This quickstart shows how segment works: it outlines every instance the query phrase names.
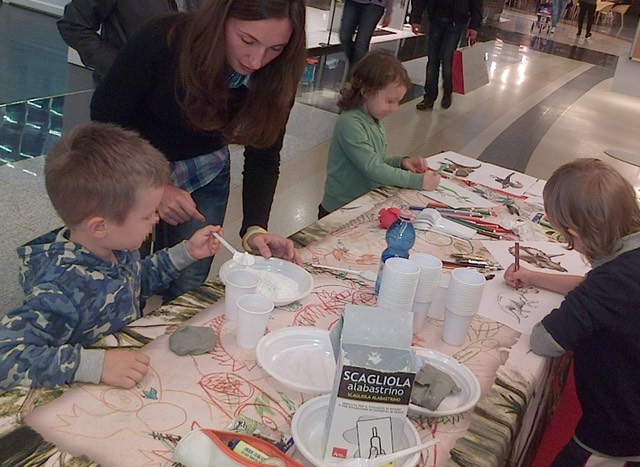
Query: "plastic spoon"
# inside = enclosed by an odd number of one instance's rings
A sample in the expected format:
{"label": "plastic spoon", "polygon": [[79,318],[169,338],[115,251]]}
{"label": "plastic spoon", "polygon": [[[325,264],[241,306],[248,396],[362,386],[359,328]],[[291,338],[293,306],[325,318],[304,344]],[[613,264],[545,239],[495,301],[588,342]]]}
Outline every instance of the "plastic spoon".
{"label": "plastic spoon", "polygon": [[354,270],[343,268],[324,265],[316,264],[312,264],[313,267],[344,272],[358,275],[369,281],[376,281],[378,275],[374,272],[366,270]]}
{"label": "plastic spoon", "polygon": [[370,459],[362,458],[355,458],[346,460],[338,463],[337,465],[341,467],[378,467],[391,461],[423,450],[440,442],[440,439],[432,439],[432,440],[392,453]]}
{"label": "plastic spoon", "polygon": [[255,264],[255,258],[247,252],[242,253],[238,251],[221,236],[217,232],[213,232],[213,236],[219,240],[233,255],[233,259],[237,264],[249,266]]}

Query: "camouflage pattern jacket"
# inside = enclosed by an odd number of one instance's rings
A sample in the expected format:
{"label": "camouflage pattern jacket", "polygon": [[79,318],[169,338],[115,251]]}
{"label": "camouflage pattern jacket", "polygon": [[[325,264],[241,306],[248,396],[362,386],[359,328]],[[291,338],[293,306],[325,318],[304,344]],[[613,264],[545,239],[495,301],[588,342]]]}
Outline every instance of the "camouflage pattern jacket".
{"label": "camouflage pattern jacket", "polygon": [[141,316],[140,298],[146,299],[160,290],[178,276],[179,272],[194,261],[187,252],[184,242],[141,260],[138,251],[115,251],[119,264],[98,257],[79,244],[69,241],[69,230],[64,228],[40,238],[18,249],[21,260],[20,279],[25,295],[23,305],[5,315],[0,322],[0,391],[19,385],[38,387],[53,387],[74,382],[99,382],[105,350],[87,348],[105,336],[115,332]]}

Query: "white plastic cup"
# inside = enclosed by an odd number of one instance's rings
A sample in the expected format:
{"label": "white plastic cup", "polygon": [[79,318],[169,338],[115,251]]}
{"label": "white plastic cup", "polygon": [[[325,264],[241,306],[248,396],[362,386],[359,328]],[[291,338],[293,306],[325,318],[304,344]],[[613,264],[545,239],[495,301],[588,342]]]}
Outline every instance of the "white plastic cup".
{"label": "white plastic cup", "polygon": [[428,316],[437,319],[443,319],[444,315],[445,305],[448,289],[450,278],[450,274],[442,274],[439,279],[439,283],[433,298],[429,306],[428,312]]}
{"label": "white plastic cup", "polygon": [[462,345],[465,340],[466,336],[474,315],[460,315],[453,312],[448,309],[445,309],[444,320],[441,337],[444,342],[450,345],[457,346]]}
{"label": "white plastic cup", "polygon": [[453,271],[451,275],[446,301],[446,308],[459,315],[472,315],[476,313],[480,304],[484,287],[486,282],[484,275],[474,269],[468,268],[460,268]]}
{"label": "white plastic cup", "polygon": [[380,289],[378,296],[378,306],[392,309],[400,311],[411,311],[419,278],[420,270],[418,265],[408,259],[396,257],[393,257],[386,260],[382,274]]}
{"label": "white plastic cup", "polygon": [[418,302],[414,301],[412,310],[413,314],[413,333],[417,334],[424,328],[426,321],[429,307],[431,303],[426,303]]}
{"label": "white plastic cup", "polygon": [[248,349],[255,349],[259,341],[265,333],[268,321],[271,313],[274,308],[273,302],[268,298],[258,294],[243,295],[237,299],[237,330],[236,339],[238,346]]}
{"label": "white plastic cup", "polygon": [[253,271],[246,269],[236,269],[228,272],[224,277],[225,285],[225,316],[228,321],[237,321],[237,301],[241,296],[255,293],[260,282],[259,276]]}
{"label": "white plastic cup", "polygon": [[424,253],[414,253],[408,258],[419,266],[420,273],[414,301],[425,303],[431,302],[438,286],[442,267],[442,261],[435,256]]}

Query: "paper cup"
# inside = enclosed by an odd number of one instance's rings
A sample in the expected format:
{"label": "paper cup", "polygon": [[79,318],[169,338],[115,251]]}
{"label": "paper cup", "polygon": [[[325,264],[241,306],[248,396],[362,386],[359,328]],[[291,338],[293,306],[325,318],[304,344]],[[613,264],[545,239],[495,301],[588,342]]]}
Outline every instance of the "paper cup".
{"label": "paper cup", "polygon": [[247,294],[251,294],[255,293],[260,282],[259,276],[253,271],[246,269],[231,270],[225,275],[224,279],[226,284],[225,289],[225,315],[228,321],[237,321],[237,302],[240,297]]}
{"label": "paper cup", "polygon": [[237,331],[236,338],[238,346],[248,349],[255,349],[259,341],[265,332],[270,315],[274,307],[273,302],[266,297],[256,294],[250,294],[239,297],[237,301]]}
{"label": "paper cup", "polygon": [[431,302],[438,286],[442,267],[442,261],[435,256],[424,253],[412,253],[409,258],[410,260],[418,265],[420,269],[420,273],[414,301],[425,303]]}
{"label": "paper cup", "polygon": [[444,342],[450,345],[457,346],[461,345],[465,340],[470,325],[474,315],[460,315],[455,313],[448,309],[445,309],[444,320],[441,337]]}

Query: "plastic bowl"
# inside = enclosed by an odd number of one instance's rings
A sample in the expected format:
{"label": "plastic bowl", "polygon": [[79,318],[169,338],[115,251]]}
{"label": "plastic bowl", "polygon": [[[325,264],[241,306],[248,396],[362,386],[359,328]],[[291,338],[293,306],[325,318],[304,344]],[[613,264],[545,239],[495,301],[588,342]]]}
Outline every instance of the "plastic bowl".
{"label": "plastic bowl", "polygon": [[448,394],[440,404],[437,410],[433,411],[414,404],[409,404],[409,409],[410,413],[429,416],[430,417],[442,417],[462,413],[474,408],[481,395],[481,387],[477,378],[469,368],[454,358],[431,349],[412,347],[420,361],[420,366],[427,363],[439,370],[449,374],[461,391],[455,394]]}
{"label": "plastic bowl", "polygon": [[279,298],[270,297],[275,306],[284,306],[304,298],[310,294],[314,287],[314,282],[311,274],[301,267],[291,262],[276,258],[271,258],[267,260],[257,255],[255,264],[251,266],[247,266],[236,263],[233,259],[226,261],[221,267],[219,271],[219,276],[222,282],[226,284],[225,279],[226,274],[231,270],[241,268],[246,268],[258,270],[265,270],[281,274],[295,281],[298,285],[298,293],[289,297]]}
{"label": "plastic bowl", "polygon": [[[317,467],[329,467],[337,465],[323,461],[323,444],[325,424],[328,414],[330,394],[311,399],[298,408],[292,419],[292,435],[296,446],[300,454],[309,462]],[[400,450],[416,445],[421,442],[418,432],[409,419],[405,419],[404,434]],[[397,460],[395,465],[399,467],[414,467],[420,459],[420,452]]]}

